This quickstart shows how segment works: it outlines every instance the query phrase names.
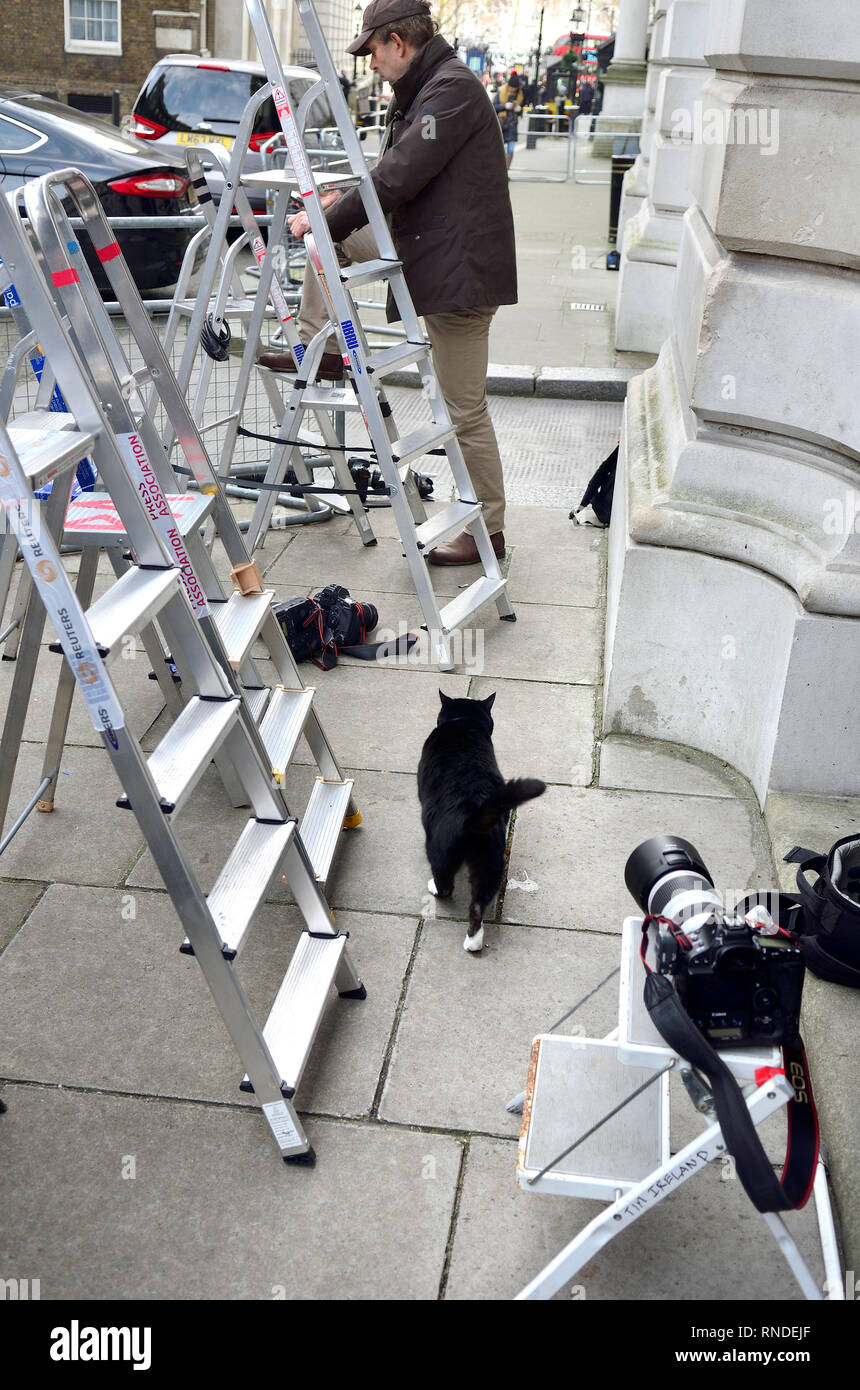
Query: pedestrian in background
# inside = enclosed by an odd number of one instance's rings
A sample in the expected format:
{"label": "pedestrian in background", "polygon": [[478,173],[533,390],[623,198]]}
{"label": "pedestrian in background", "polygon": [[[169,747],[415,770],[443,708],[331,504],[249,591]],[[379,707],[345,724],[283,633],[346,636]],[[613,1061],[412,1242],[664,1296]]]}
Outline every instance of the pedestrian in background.
{"label": "pedestrian in background", "polygon": [[519,119],[524,105],[524,91],[521,85],[519,76],[516,72],[512,72],[507,82],[500,87],[494,104],[499,116],[506,154],[506,162],[508,169],[512,161],[517,141]]}

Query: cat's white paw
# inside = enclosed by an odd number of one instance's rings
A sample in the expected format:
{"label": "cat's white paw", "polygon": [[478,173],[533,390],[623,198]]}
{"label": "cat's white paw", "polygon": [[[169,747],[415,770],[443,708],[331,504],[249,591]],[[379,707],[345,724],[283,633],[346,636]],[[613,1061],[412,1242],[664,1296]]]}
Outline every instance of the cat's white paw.
{"label": "cat's white paw", "polygon": [[438,896],[437,890],[434,878],[431,877],[428,881],[427,888],[429,893],[434,896]]}
{"label": "cat's white paw", "polygon": [[464,949],[469,952],[476,953],[482,950],[484,942],[484,929],[483,926],[472,936],[467,935],[463,943]]}

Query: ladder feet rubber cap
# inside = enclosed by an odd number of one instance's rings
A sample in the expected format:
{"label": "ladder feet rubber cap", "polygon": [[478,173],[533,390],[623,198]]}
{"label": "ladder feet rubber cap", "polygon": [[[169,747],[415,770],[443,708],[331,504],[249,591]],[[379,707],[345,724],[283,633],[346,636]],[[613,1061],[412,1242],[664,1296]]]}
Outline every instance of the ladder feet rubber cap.
{"label": "ladder feet rubber cap", "polygon": [[500,620],[510,622],[517,622],[517,615],[514,613],[506,615],[500,615]]}
{"label": "ladder feet rubber cap", "polygon": [[282,1082],[280,1087],[281,1093],[285,1099],[292,1099],[295,1094],[295,1087],[292,1086],[285,1082]]}
{"label": "ladder feet rubber cap", "polygon": [[350,991],[339,992],[339,997],[345,999],[352,999],[363,1000],[367,998],[367,992],[364,985],[360,984],[358,988]]}
{"label": "ladder feet rubber cap", "polygon": [[295,1155],[287,1155],[283,1156],[284,1163],[290,1165],[315,1166],[316,1160],[316,1155],[312,1145],[306,1152]]}
{"label": "ladder feet rubber cap", "polygon": [[362,823],[362,813],[358,811],[352,815],[348,815],[344,819],[342,827],[345,830],[356,828]]}
{"label": "ladder feet rubber cap", "polygon": [[190,941],[183,941],[179,948],[179,952],[193,957],[195,954],[193,946]]}

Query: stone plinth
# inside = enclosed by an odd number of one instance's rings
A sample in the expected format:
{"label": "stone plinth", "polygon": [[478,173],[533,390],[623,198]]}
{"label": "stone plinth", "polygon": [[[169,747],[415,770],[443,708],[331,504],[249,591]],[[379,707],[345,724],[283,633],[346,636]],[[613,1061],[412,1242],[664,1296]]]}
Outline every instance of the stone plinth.
{"label": "stone plinth", "polygon": [[729,761],[749,778],[763,803],[769,791],[860,795],[860,741],[853,735],[860,660],[860,417],[851,367],[860,337],[860,231],[852,211],[846,159],[860,115],[860,42],[848,0],[836,0],[826,15],[833,45],[801,25],[801,9],[787,0],[785,21],[775,28],[768,0],[729,0],[714,6],[704,54],[719,66],[696,107],[688,181],[700,201],[679,218],[670,205],[678,177],[656,175],[670,142],[665,115],[652,146],[648,200],[624,236],[627,284],[640,256],[667,251],[657,232],[672,214],[681,225],[669,334],[655,367],[629,384],[611,527],[604,728],[686,743]]}

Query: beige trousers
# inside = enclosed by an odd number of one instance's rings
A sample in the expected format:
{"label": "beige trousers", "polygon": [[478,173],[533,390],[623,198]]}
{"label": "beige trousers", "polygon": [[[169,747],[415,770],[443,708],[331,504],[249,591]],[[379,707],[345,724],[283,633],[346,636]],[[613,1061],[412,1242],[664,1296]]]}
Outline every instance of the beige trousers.
{"label": "beige trousers", "polygon": [[[486,386],[489,329],[497,305],[423,316],[432,350],[433,365],[445,403],[456,431],[477,499],[484,504],[483,515],[490,536],[502,531],[504,526],[505,502],[501,460],[487,401]],[[307,344],[329,319],[327,304],[310,263],[305,272],[298,328],[303,343]],[[335,247],[341,265],[377,258],[378,253],[373,235],[367,226],[351,234]],[[331,337],[325,350],[340,354],[337,342]]]}

